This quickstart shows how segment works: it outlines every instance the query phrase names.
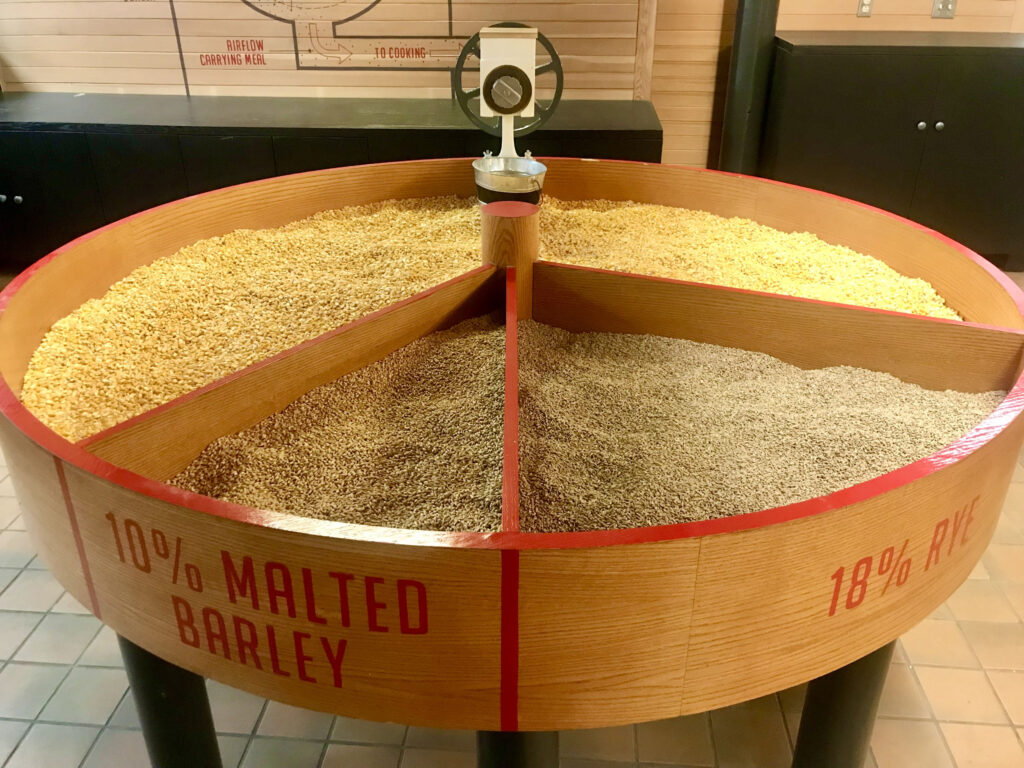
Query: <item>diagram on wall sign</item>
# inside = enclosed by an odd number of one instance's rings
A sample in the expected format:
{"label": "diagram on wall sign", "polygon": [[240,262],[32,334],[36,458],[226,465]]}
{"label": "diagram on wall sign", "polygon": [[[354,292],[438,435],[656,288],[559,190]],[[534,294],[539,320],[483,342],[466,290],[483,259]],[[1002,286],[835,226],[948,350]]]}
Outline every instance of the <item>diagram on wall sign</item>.
{"label": "diagram on wall sign", "polygon": [[297,69],[336,70],[374,70],[407,69],[448,71],[453,68],[465,39],[453,36],[452,1],[432,3],[426,6],[438,8],[438,18],[427,21],[436,21],[439,30],[447,26],[447,34],[412,36],[351,34],[355,22],[381,4],[381,0],[242,0],[246,4],[263,15],[292,24]]}

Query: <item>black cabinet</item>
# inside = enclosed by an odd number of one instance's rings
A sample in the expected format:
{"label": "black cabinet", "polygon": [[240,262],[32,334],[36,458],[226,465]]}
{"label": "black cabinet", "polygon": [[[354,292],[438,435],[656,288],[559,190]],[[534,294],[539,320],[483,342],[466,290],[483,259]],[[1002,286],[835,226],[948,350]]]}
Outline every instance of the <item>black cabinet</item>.
{"label": "black cabinet", "polygon": [[367,138],[304,136],[275,136],[273,141],[277,172],[281,175],[337,167],[367,163],[370,159]]}
{"label": "black cabinet", "polygon": [[19,271],[50,251],[83,233],[102,225],[105,221],[92,172],[92,163],[86,138],[82,133],[38,132],[29,136],[13,131],[0,131],[0,194],[5,199],[0,204],[0,253],[4,270]]}
{"label": "black cabinet", "polygon": [[1024,270],[1024,56],[997,52],[941,58],[936,93],[910,218],[956,238],[980,253],[1013,257],[1006,264]]}
{"label": "black cabinet", "polygon": [[269,177],[276,176],[273,139],[269,136],[249,135],[201,135],[183,134],[178,137],[189,195]]}
{"label": "black cabinet", "polygon": [[[364,163],[458,156],[480,156],[487,147],[497,151],[499,140],[474,128],[451,99],[353,99],[192,97],[106,94],[0,93],[0,195],[7,194],[8,202],[0,204],[0,271],[19,271],[51,249],[105,223],[190,194],[277,175]],[[538,154],[599,157],[659,162],[663,132],[651,103],[635,101],[564,101],[550,122],[519,145]]]}
{"label": "black cabinet", "polygon": [[1024,206],[1021,202],[1024,175],[1024,36],[937,35],[921,33],[790,33],[779,39],[759,166],[760,175],[839,194],[901,214],[955,238],[1001,265],[1024,270]]}
{"label": "black cabinet", "polygon": [[142,210],[186,196],[188,188],[177,135],[162,133],[89,133],[88,140],[96,181],[106,220],[113,221]]}

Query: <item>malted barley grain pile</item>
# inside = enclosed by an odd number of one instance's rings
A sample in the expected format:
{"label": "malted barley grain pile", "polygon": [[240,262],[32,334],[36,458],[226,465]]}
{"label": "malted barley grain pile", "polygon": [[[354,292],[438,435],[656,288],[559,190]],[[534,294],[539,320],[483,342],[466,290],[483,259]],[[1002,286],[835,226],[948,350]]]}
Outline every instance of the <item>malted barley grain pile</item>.
{"label": "malted barley grain pile", "polygon": [[[201,241],[132,272],[108,291],[54,324],[31,359],[21,391],[24,404],[51,428],[72,441],[82,439],[278,352],[470,270],[480,263],[479,214],[473,200],[448,197],[391,201],[324,212],[276,229],[238,231]],[[654,205],[603,201],[563,202],[546,197],[542,212],[542,259],[762,290],[944,317],[957,317],[927,283],[902,276],[881,262],[805,233],[786,234],[747,220]]]}
{"label": "malted barley grain pile", "polygon": [[415,341],[378,362],[307,393],[284,410],[239,433],[216,440],[170,483],[202,494],[245,505],[329,520],[416,529],[475,531],[500,530],[505,327],[488,318],[477,318]]}
{"label": "malted barley grain pile", "polygon": [[51,428],[71,440],[81,439],[274,354],[473,269],[480,264],[479,213],[463,199],[448,197],[392,201],[323,212],[276,229],[243,230],[201,241],[132,272],[100,298],[88,302],[53,326],[31,359],[21,395],[26,406]]}
{"label": "malted barley grain pile", "polygon": [[596,530],[659,525],[746,513],[816,497],[865,481],[924,457],[956,440],[988,415],[1006,395],[1002,391],[976,394],[926,390],[886,374],[844,366],[805,371],[764,354],[664,337],[596,333],[574,334],[530,321],[520,322],[520,367],[521,525],[524,531]]}

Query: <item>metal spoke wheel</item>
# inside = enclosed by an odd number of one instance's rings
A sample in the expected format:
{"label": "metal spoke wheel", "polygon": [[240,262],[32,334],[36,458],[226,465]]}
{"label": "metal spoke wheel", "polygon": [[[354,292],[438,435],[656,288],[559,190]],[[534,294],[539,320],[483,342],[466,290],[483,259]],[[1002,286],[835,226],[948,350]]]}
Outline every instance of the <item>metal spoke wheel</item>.
{"label": "metal spoke wheel", "polygon": [[[462,110],[474,125],[492,136],[501,137],[501,117],[487,119],[479,116],[480,87],[465,88],[463,84],[463,74],[468,71],[475,74],[479,71],[480,49],[480,36],[477,32],[466,42],[451,73],[452,94]],[[539,55],[539,62],[535,70],[538,91],[544,87],[540,82],[541,75],[554,75],[553,96],[545,103],[538,98],[535,102],[535,116],[531,118],[516,118],[515,136],[520,137],[533,132],[549,120],[561,99],[564,83],[564,75],[560,59],[550,40],[538,32],[537,41],[542,50]],[[502,22],[492,26],[501,27],[524,27],[529,26],[518,22]]]}

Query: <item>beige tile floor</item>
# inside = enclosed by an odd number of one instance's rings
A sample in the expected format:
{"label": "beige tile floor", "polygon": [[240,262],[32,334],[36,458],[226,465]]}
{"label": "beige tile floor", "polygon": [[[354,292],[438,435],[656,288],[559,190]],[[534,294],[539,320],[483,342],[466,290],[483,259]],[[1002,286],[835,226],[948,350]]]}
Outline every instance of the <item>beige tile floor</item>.
{"label": "beige tile floor", "polygon": [[[940,608],[901,639],[885,687],[866,768],[1024,768],[1024,458],[1022,454],[993,542],[968,581]],[[0,464],[0,767],[14,768],[145,768],[149,765],[114,636],[61,588],[34,556],[5,467]],[[474,768],[474,734],[357,721],[293,708],[211,682],[208,687],[226,768]],[[562,768],[788,768],[803,697],[802,686],[756,700],[703,714],[634,726],[562,733]]]}

